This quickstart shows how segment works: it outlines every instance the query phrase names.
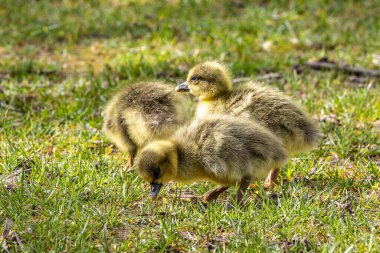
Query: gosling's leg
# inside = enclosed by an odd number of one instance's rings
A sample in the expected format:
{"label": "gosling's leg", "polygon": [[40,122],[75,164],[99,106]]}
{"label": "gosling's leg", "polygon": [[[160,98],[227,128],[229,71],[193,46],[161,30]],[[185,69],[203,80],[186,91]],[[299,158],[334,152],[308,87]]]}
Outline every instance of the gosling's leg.
{"label": "gosling's leg", "polygon": [[128,151],[128,165],[127,163],[128,169],[131,169],[132,168],[134,159],[137,153],[137,146],[132,139],[128,131],[128,127],[124,122],[122,118],[118,118],[118,123],[119,131],[122,135],[123,147],[122,151]]}
{"label": "gosling's leg", "polygon": [[274,168],[276,169],[271,170],[266,180],[265,179],[264,188],[269,189],[269,188],[273,188],[275,183],[277,183],[278,176],[279,172],[279,168]]}
{"label": "gosling's leg", "polygon": [[219,186],[214,189],[207,192],[202,198],[203,201],[208,202],[212,201],[217,199],[219,195],[225,191],[230,187],[228,186]]}
{"label": "gosling's leg", "polygon": [[136,156],[137,151],[134,147],[133,149],[129,149],[128,156],[128,162],[127,166],[128,168],[132,168],[135,156]]}
{"label": "gosling's leg", "polygon": [[134,159],[130,154],[128,157],[127,168],[131,168],[133,165],[133,159]]}
{"label": "gosling's leg", "polygon": [[237,192],[236,197],[236,202],[238,206],[241,202],[245,194],[245,193],[249,186],[252,179],[252,177],[251,176],[247,176],[243,178],[240,184],[240,186]]}

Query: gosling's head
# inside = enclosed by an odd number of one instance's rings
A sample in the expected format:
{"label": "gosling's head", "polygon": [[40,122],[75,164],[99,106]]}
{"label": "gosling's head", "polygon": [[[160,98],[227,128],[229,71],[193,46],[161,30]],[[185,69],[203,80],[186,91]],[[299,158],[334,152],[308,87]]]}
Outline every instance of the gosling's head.
{"label": "gosling's head", "polygon": [[232,82],[230,76],[226,67],[221,64],[217,62],[204,62],[193,67],[188,74],[187,81],[176,87],[176,91],[190,91],[191,94],[198,97],[202,100],[207,100],[215,98],[226,93],[232,90]]}
{"label": "gosling's head", "polygon": [[170,181],[174,180],[176,178],[178,170],[178,157],[176,148],[174,144],[170,141],[155,141],[150,143],[141,150],[137,163],[138,171],[139,176],[149,183],[151,188],[150,191],[150,195],[153,199],[157,198],[157,197],[162,186]]}

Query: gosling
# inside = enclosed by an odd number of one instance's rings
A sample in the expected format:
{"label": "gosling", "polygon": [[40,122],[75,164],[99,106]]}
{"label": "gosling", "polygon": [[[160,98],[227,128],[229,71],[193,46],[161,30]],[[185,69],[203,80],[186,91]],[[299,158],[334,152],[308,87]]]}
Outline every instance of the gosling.
{"label": "gosling", "polygon": [[227,115],[208,115],[204,118],[194,120],[190,125],[179,128],[172,137],[164,140],[157,140],[146,145],[141,151],[137,159],[137,168],[139,176],[149,183],[151,187],[150,194],[154,200],[157,196],[162,186],[170,181],[188,183],[203,180],[212,181],[220,186],[206,193],[203,200],[210,201],[215,199],[231,186],[239,185],[236,197],[236,203],[240,203],[251,181],[263,179],[268,176],[271,169],[286,162],[287,154],[283,145],[273,133],[256,123],[242,118],[238,118]]}
{"label": "gosling", "polygon": [[[203,117],[210,113],[223,113],[255,120],[263,126],[267,128],[280,138],[285,145],[289,155],[307,151],[317,146],[321,138],[321,132],[319,128],[304,111],[303,109],[282,93],[272,88],[254,83],[248,83],[238,88],[233,89],[231,77],[226,67],[216,62],[205,62],[192,68],[188,74],[187,81],[176,88],[177,91],[188,91],[199,99],[196,115],[198,117]],[[266,181],[265,186],[271,188],[277,180],[279,169],[275,168],[270,174]]]}
{"label": "gosling", "polygon": [[134,159],[139,149],[145,145],[149,140],[166,137],[173,133],[176,129],[187,121],[188,116],[185,99],[174,92],[172,86],[159,82],[142,82],[127,86],[118,91],[107,104],[104,115],[104,122],[103,129],[106,135],[118,148],[124,152],[128,152],[128,166],[131,167]]}

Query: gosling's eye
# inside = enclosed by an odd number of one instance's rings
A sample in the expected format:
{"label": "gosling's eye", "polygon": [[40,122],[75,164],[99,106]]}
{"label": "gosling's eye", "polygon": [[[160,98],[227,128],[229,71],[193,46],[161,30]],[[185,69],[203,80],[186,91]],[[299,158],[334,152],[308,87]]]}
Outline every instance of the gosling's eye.
{"label": "gosling's eye", "polygon": [[158,179],[160,176],[160,168],[158,167],[159,168],[155,168],[153,171],[153,177],[154,179]]}
{"label": "gosling's eye", "polygon": [[190,80],[193,81],[201,80],[200,79],[200,77],[198,76],[192,76]]}

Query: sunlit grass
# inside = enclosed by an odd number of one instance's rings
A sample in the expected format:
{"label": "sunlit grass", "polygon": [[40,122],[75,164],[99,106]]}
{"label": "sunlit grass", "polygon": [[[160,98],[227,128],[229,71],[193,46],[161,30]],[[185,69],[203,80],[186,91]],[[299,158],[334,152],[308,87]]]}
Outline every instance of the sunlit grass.
{"label": "sunlit grass", "polygon": [[[378,1],[354,1],[330,3],[320,1],[309,3],[281,1],[271,3],[242,1],[168,1],[166,5],[153,1],[5,1],[0,4],[0,123],[0,181],[3,186],[0,190],[0,227],[9,219],[14,222],[12,229],[21,240],[7,239],[2,250],[44,252],[109,251],[124,252],[186,252],[190,251],[243,252],[376,252],[380,251],[380,170],[379,126],[380,108],[378,80],[364,78],[358,81],[336,72],[318,72],[306,70],[300,74],[294,73],[292,65],[324,57],[364,68],[379,69],[373,54],[379,54],[380,19],[376,18]],[[319,123],[325,135],[319,147],[310,153],[294,157],[281,171],[281,183],[272,190],[263,190],[261,183],[248,192],[246,205],[240,209],[228,210],[225,203],[237,190],[231,188],[218,202],[207,205],[179,200],[180,192],[189,191],[201,195],[214,186],[209,183],[167,186],[159,200],[153,203],[148,197],[148,187],[134,172],[125,169],[127,154],[121,153],[107,141],[101,131],[103,106],[117,87],[139,80],[162,79],[175,84],[185,79],[191,65],[210,59],[220,60],[228,65],[235,76],[253,77],[271,72],[280,73],[283,79],[270,82],[301,103]],[[8,174],[24,170],[12,187],[6,187]]]}

